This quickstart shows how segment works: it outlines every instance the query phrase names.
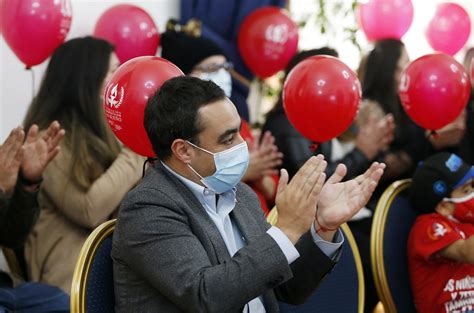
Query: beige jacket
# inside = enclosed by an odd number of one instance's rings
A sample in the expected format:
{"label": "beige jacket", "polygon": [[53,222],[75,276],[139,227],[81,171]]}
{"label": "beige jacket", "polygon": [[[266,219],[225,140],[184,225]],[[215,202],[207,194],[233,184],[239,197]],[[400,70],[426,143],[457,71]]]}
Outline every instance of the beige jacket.
{"label": "beige jacket", "polygon": [[111,166],[91,186],[85,193],[79,189],[69,180],[70,151],[63,146],[60,153],[48,166],[43,175],[44,179],[39,197],[41,212],[37,223],[28,238],[25,248],[25,254],[30,279],[59,287],[69,294],[70,292],[73,273],[82,245],[95,227],[108,220],[118,207],[123,197],[141,178],[144,159],[127,149],[123,149]]}

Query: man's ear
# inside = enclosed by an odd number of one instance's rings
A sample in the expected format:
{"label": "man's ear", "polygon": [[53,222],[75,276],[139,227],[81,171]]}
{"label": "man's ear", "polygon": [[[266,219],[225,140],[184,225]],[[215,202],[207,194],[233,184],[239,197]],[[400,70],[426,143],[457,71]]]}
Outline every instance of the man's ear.
{"label": "man's ear", "polygon": [[172,144],[171,147],[172,154],[179,160],[186,164],[190,163],[191,159],[194,155],[194,150],[185,140],[181,139],[175,139]]}
{"label": "man's ear", "polygon": [[449,216],[453,213],[455,208],[455,204],[448,201],[445,201],[443,200],[436,206],[435,211],[439,214],[443,216]]}

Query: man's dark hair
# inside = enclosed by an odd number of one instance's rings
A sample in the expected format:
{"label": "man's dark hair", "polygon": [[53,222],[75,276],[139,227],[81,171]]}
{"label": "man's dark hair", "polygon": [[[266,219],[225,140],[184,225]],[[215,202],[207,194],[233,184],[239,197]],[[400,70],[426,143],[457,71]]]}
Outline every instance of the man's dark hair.
{"label": "man's dark hair", "polygon": [[186,76],[179,76],[171,79],[165,82],[159,90],[149,100],[146,107],[144,115],[144,125],[156,156],[162,160],[168,159],[171,155],[171,146],[174,140],[181,138],[192,142],[198,144],[197,139],[198,134],[202,131],[202,125],[199,120],[198,115],[198,110],[203,106],[226,98],[224,91],[214,83],[210,81],[205,81],[198,78]]}

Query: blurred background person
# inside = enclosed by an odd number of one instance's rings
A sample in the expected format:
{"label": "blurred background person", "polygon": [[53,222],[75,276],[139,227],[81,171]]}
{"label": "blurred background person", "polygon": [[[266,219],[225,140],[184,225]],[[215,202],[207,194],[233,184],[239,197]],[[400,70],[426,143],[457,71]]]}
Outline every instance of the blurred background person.
{"label": "blurred background person", "polygon": [[379,187],[379,193],[385,189],[389,184],[398,179],[410,177],[418,161],[422,160],[426,152],[427,146],[424,130],[417,126],[408,116],[402,107],[398,94],[398,88],[401,73],[409,61],[408,55],[402,42],[394,39],[385,39],[377,42],[374,48],[368,55],[359,70],[362,74],[363,80],[361,81],[363,99],[373,101],[387,114],[392,114],[396,125],[394,135],[394,139],[382,159],[387,165],[387,169],[382,180],[386,183]]}
{"label": "blurred background person", "polygon": [[64,43],[53,53],[40,88],[29,109],[24,122],[25,128],[35,123],[43,130],[53,120],[57,120],[65,127],[66,135],[59,154],[45,170],[43,186],[40,192],[39,202],[41,211],[38,221],[27,241],[25,252],[29,274],[31,279],[57,286],[69,294],[74,269],[82,245],[93,229],[110,218],[116,211],[123,197],[140,179],[144,160],[119,143],[107,124],[102,106],[103,93],[106,83],[119,64],[114,52],[114,47],[106,41],[90,37],[71,39]]}
{"label": "blurred background person", "polygon": [[[262,132],[270,131],[275,138],[275,142],[278,148],[283,154],[283,161],[280,168],[286,168],[291,176],[315,153],[322,153],[328,162],[327,172],[328,176],[333,173],[338,163],[344,163],[348,169],[346,179],[353,178],[366,170],[370,164],[390,143],[392,139],[393,118],[389,115],[385,116],[376,106],[367,104],[361,107],[361,119],[356,127],[354,123],[352,135],[348,132],[340,137],[318,145],[316,152],[311,148],[312,142],[304,137],[295,129],[286,116],[283,104],[282,92],[272,111],[267,114],[266,119]],[[288,76],[289,72],[299,63],[309,57],[317,55],[328,55],[337,57],[337,52],[333,49],[326,47],[322,48],[303,51],[294,56],[286,68],[284,79]],[[354,136],[356,128],[358,134]]]}
{"label": "blurred background person", "polygon": [[[340,162],[347,166],[347,174],[345,179],[351,179],[364,172],[374,160],[378,160],[393,140],[394,124],[393,115],[384,113],[373,101],[365,101],[361,104],[356,120],[349,130],[337,138],[320,144],[315,151],[312,147],[312,142],[304,137],[293,127],[285,113],[281,92],[278,101],[273,109],[267,114],[265,123],[262,132],[270,131],[275,137],[275,143],[283,154],[282,168],[286,168],[291,176],[295,174],[302,165],[312,156],[316,154],[323,154],[328,163],[326,170],[327,175],[332,175]],[[364,207],[349,223],[359,248],[363,265],[365,280],[366,311],[370,313],[378,301],[378,297],[373,280],[370,255],[370,231],[373,213]],[[285,71],[285,79],[293,68],[299,63],[309,57],[316,55],[328,55],[338,57],[337,52],[333,49],[326,47],[323,48],[303,51],[295,55],[289,63]]]}
{"label": "blurred background person", "polygon": [[410,278],[417,311],[421,313],[442,312],[472,312],[474,300],[474,286],[471,281],[474,274],[474,200],[473,180],[474,176],[474,170],[472,166],[464,162],[458,155],[442,152],[429,157],[417,167],[410,188],[411,200],[414,208],[419,215],[412,227],[408,240],[407,252]]}
{"label": "blurred background person", "polygon": [[[35,223],[39,214],[37,198],[42,179],[44,169],[59,152],[59,144],[64,136],[64,132],[57,121],[53,121],[42,135],[38,135],[38,127],[34,125],[28,130],[25,141],[25,133],[21,127],[14,128],[0,147],[0,245],[13,249],[21,249],[27,236]],[[0,312],[23,312],[27,313],[48,312],[56,312],[61,313],[69,312],[69,296],[58,288],[38,283],[25,282],[20,278],[0,269]]]}

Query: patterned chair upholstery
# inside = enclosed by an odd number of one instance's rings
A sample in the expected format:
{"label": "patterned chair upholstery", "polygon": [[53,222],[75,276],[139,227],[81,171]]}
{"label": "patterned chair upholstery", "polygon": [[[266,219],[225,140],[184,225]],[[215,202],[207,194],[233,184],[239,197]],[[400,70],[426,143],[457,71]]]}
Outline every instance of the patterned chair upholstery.
{"label": "patterned chair upholstery", "polygon": [[75,270],[72,284],[71,297],[71,312],[76,313],[111,313],[115,312],[114,305],[114,294],[113,265],[111,256],[112,242],[112,234],[117,220],[112,220],[104,223],[95,229],[83,245]]}

